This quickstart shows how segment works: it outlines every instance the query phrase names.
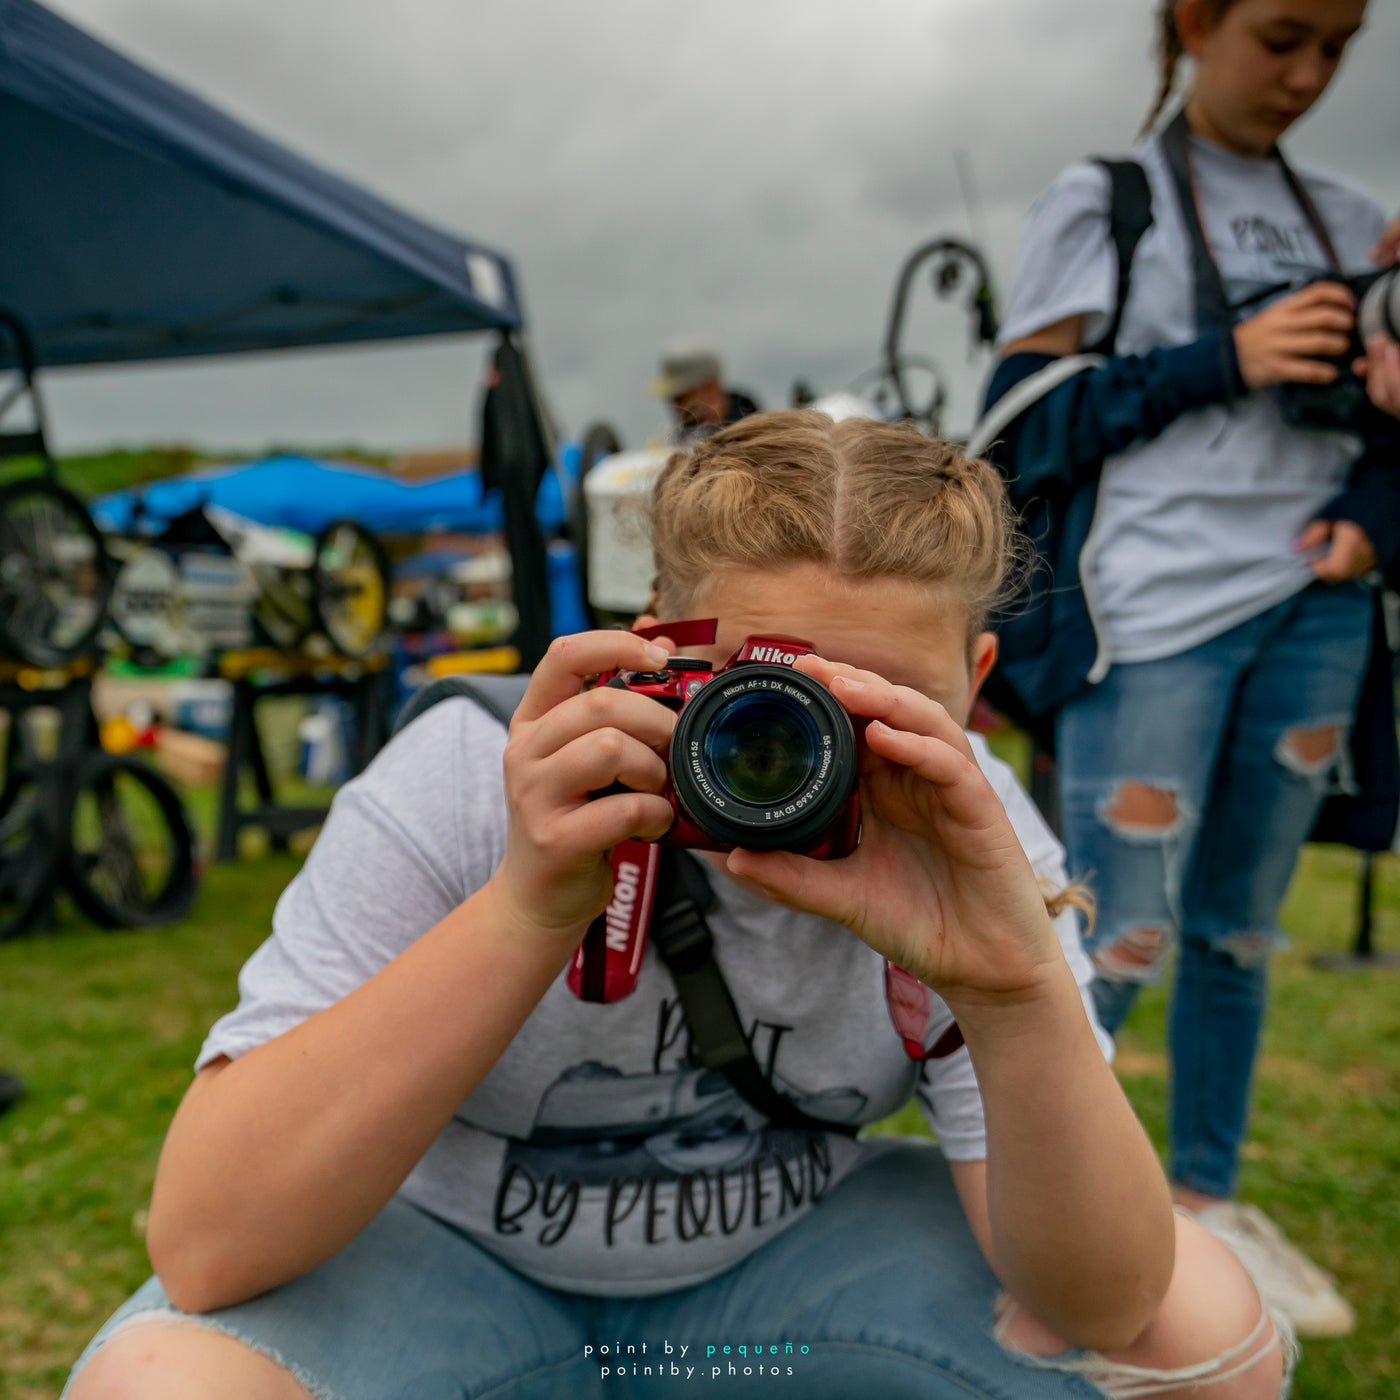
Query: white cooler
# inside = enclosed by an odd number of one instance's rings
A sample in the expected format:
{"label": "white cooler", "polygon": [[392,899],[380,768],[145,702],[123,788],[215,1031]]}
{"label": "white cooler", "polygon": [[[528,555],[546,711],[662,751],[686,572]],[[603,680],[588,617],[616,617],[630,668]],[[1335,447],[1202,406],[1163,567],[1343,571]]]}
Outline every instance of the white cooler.
{"label": "white cooler", "polygon": [[654,569],[648,511],[652,486],[674,449],[639,449],[616,454],[599,461],[583,480],[588,519],[588,596],[594,608],[631,615],[643,611],[651,595]]}

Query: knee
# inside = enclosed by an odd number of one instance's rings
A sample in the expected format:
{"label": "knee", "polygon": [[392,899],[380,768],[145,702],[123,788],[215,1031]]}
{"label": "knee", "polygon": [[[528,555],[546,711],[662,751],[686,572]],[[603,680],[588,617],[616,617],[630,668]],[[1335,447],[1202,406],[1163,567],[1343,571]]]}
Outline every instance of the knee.
{"label": "knee", "polygon": [[308,1393],[285,1368],[226,1334],[180,1320],[137,1319],[111,1337],[74,1378],[67,1400],[222,1400],[236,1396],[251,1400],[310,1400]]}
{"label": "knee", "polygon": [[1162,1372],[1186,1371],[1180,1391],[1163,1391],[1164,1396],[1196,1396],[1198,1386],[1207,1382],[1211,1400],[1276,1400],[1282,1389],[1293,1342],[1277,1334],[1248,1273],[1231,1250],[1194,1221],[1176,1217],[1176,1263],[1168,1293],[1152,1323],[1130,1348],[1113,1359]]}

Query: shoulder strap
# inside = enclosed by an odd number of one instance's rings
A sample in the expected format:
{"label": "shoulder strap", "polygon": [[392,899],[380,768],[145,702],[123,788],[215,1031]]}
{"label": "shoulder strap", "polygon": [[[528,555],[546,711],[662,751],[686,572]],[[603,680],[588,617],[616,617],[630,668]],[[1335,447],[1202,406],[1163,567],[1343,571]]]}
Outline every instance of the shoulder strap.
{"label": "shoulder strap", "polygon": [[1137,160],[1097,158],[1097,162],[1108,172],[1112,184],[1109,211],[1110,233],[1117,257],[1117,283],[1113,313],[1104,336],[1093,346],[1086,348],[1085,353],[1111,356],[1114,352],[1131,286],[1132,268],[1138,245],[1154,221],[1152,192],[1144,167]]}
{"label": "shoulder strap", "polygon": [[1133,265],[1138,245],[1154,221],[1152,191],[1144,168],[1137,160],[1096,158],[1110,176],[1111,186],[1109,213],[1110,236],[1116,252],[1117,278],[1114,306],[1106,332],[1095,345],[1083,349],[1079,354],[1060,358],[1014,386],[984,413],[973,429],[966,450],[970,458],[984,455],[1014,420],[1059,385],[1087,369],[1097,368],[1113,355],[1131,285]]}
{"label": "shoulder strap", "polygon": [[1081,354],[1059,358],[1017,383],[992,405],[975,425],[965,450],[969,458],[983,457],[1013,421],[1042,398],[1079,373],[1102,366],[1105,362],[1103,355]]}
{"label": "shoulder strap", "polygon": [[1231,318],[1224,283],[1209,246],[1199,213],[1191,171],[1189,145],[1189,129],[1184,108],[1162,132],[1161,147],[1176,194],[1179,211],[1187,233],[1191,251],[1198,335],[1213,327],[1228,324]]}
{"label": "shoulder strap", "polygon": [[1331,271],[1339,275],[1345,272],[1331,235],[1311,193],[1280,149],[1276,148],[1275,153],[1287,184],[1329,261]]}
{"label": "shoulder strap", "polygon": [[484,674],[480,675],[442,677],[425,685],[406,702],[395,721],[392,733],[396,735],[433,706],[444,700],[461,697],[470,699],[504,726],[508,727],[530,681],[530,675],[505,675]]}
{"label": "shoulder strap", "polygon": [[705,1068],[719,1070],[739,1095],[777,1126],[855,1136],[859,1125],[821,1119],[808,1114],[780,1092],[764,1074],[745,1035],[731,993],[714,956],[713,939],[703,911],[713,906],[714,897],[708,881],[693,859],[680,850],[663,849],[649,936],[675,983],[695,1047]]}

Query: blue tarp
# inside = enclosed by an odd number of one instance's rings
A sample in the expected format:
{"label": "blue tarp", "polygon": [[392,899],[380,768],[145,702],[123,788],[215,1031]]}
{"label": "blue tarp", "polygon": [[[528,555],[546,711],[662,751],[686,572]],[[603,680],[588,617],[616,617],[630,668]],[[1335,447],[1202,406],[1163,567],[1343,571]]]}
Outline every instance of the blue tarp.
{"label": "blue tarp", "polygon": [[37,343],[40,365],[91,364],[518,327],[521,315],[513,273],[504,256],[433,228],[279,146],[94,40],[31,0],[0,0],[0,303],[26,321]]}
{"label": "blue tarp", "polygon": [[[90,506],[101,529],[119,533],[131,532],[137,497],[141,499],[141,530],[156,534],[166,521],[202,504],[214,504],[265,525],[289,527],[314,535],[333,519],[350,517],[376,532],[419,532],[433,528],[480,533],[502,529],[505,516],[498,491],[483,492],[480,474],[471,470],[420,481],[406,481],[369,468],[293,455],[279,455],[246,465],[210,468],[97,498]],[[557,530],[565,515],[557,473],[548,470],[543,477],[536,502],[536,516],[546,532]]]}

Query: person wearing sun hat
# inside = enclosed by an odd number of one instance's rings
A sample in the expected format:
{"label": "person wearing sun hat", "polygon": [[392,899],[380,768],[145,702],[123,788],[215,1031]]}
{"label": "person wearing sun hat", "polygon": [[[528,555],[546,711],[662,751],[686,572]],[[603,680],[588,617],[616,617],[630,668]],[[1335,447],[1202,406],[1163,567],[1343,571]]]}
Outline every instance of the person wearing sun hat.
{"label": "person wearing sun hat", "polygon": [[753,397],[742,391],[725,387],[722,382],[722,365],[718,353],[709,345],[695,341],[676,341],[666,347],[660,359],[658,377],[651,385],[652,396],[670,401],[676,421],[671,438],[676,445],[692,442],[760,410]]}

